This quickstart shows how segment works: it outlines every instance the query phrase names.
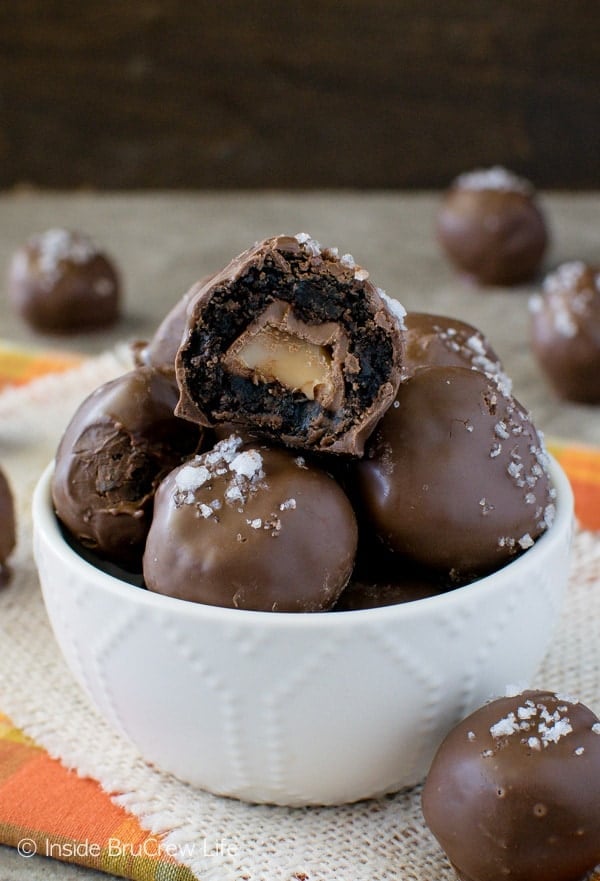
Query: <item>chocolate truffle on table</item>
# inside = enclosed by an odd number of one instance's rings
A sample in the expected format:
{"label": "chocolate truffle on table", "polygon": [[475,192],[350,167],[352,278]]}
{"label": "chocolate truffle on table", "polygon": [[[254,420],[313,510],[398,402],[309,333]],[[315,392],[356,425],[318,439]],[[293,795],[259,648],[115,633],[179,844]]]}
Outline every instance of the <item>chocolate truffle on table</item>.
{"label": "chocolate truffle on table", "polygon": [[16,542],[16,530],[13,495],[5,475],[0,468],[0,587],[8,580],[9,572],[7,561],[15,546]]}
{"label": "chocolate truffle on table", "polygon": [[511,391],[511,381],[504,371],[501,361],[484,334],[472,325],[458,319],[429,313],[407,312],[404,321],[405,325],[404,338],[405,345],[403,365],[403,378],[407,378],[420,369],[435,366],[449,366],[468,367],[478,370],[496,378],[497,382],[501,383],[505,391]]}
{"label": "chocolate truffle on table", "polygon": [[149,590],[200,603],[257,611],[302,612],[324,611],[334,606],[353,569],[357,543],[357,525],[351,504],[332,478],[290,451],[262,446],[243,446],[241,438],[234,435],[170,473],[157,490],[154,515],[146,546],[143,569],[146,584]]}
{"label": "chocolate truffle on table", "polygon": [[8,284],[9,296],[18,313],[37,331],[64,334],[99,330],[113,324],[119,318],[120,304],[120,281],[114,263],[84,234],[63,229],[51,229],[33,237],[15,253],[9,267]]}
{"label": "chocolate truffle on table", "polygon": [[84,401],[74,415],[59,445],[52,486],[53,502],[59,519],[80,544],[115,563],[126,567],[139,568],[152,513],[154,492],[162,477],[199,449],[201,438],[199,427],[173,416],[178,393],[167,377],[148,367],[137,369],[101,386]]}
{"label": "chocolate truffle on table", "polygon": [[349,254],[339,257],[337,249],[324,249],[306,234],[271,237],[243,253],[208,281],[192,289],[188,318],[188,328],[177,357],[177,379],[182,392],[177,414],[207,426],[228,422],[257,429],[273,440],[292,447],[361,456],[365,440],[394,397],[400,378],[402,351],[401,329],[404,309],[371,283],[368,272],[357,265]]}
{"label": "chocolate truffle on table", "polygon": [[554,492],[547,471],[547,457],[541,439],[523,407],[482,372],[460,367],[433,367],[421,370],[401,384],[394,406],[386,413],[370,439],[364,459],[355,464],[356,486],[360,503],[375,533],[390,550],[406,555],[418,563],[446,573],[461,581],[491,572],[528,547],[551,525],[554,514]]}
{"label": "chocolate truffle on table", "polygon": [[548,241],[546,223],[536,200],[532,184],[501,167],[494,167],[463,174],[458,177],[445,195],[437,217],[437,234],[441,245],[450,261],[471,280],[483,285],[514,285],[530,280],[539,269]]}
{"label": "chocolate truffle on table", "polygon": [[531,322],[531,339],[534,352],[548,379],[559,396],[570,401],[592,404],[600,404],[600,266],[593,266],[577,261],[563,264],[545,279],[542,294],[533,296],[530,300]]}
{"label": "chocolate truffle on table", "polygon": [[500,698],[482,707],[453,729],[439,748],[426,781],[422,799],[425,820],[463,881],[498,881],[503,878],[520,881],[582,881],[600,861],[600,722],[593,712],[575,699],[551,692],[529,690],[513,697]]}

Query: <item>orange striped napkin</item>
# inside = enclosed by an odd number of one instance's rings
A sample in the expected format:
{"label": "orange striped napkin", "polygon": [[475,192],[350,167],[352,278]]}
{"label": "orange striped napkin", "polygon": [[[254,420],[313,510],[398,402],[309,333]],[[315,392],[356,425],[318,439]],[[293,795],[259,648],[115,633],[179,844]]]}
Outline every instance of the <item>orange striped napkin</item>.
{"label": "orange striped napkin", "polygon": [[[192,873],[160,848],[160,840],[143,829],[136,818],[113,803],[97,782],[68,770],[13,725],[8,718],[0,713],[0,843],[19,848],[24,858],[36,853],[108,872],[137,881],[194,881]],[[551,443],[549,448],[563,466],[572,481],[576,500],[576,512],[581,525],[585,529],[600,530],[600,449],[565,443]],[[47,372],[65,370],[82,362],[80,357],[72,355],[26,352],[0,345],[0,389],[9,385],[18,385]]]}

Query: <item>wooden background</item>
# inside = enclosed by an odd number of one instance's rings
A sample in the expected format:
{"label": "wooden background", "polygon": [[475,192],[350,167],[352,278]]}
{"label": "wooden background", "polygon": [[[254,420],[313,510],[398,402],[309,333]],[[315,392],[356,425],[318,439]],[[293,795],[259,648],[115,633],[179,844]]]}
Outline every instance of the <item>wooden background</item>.
{"label": "wooden background", "polygon": [[125,188],[437,187],[464,169],[500,162],[528,176],[543,187],[577,188],[600,187],[600,0],[365,0],[56,0],[0,0],[0,188],[19,186]]}

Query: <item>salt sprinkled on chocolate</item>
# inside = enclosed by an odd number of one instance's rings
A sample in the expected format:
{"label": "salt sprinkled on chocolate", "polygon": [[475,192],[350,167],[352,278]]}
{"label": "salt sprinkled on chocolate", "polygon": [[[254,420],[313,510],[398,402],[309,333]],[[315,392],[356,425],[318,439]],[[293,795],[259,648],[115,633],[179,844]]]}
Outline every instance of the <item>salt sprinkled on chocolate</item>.
{"label": "salt sprinkled on chocolate", "polygon": [[427,824],[450,859],[458,876],[471,881],[494,881],[505,876],[517,881],[582,881],[600,861],[600,743],[595,735],[600,732],[598,717],[580,702],[565,702],[560,695],[545,691],[527,691],[486,704],[461,722],[447,736],[434,759],[423,792],[423,811]]}
{"label": "salt sprinkled on chocolate", "polygon": [[[378,292],[381,298],[387,306],[388,310],[396,320],[400,328],[401,329],[405,329],[405,325],[404,320],[407,314],[406,310],[399,301],[389,296],[382,289],[378,289]],[[357,278],[356,272],[354,277]]]}
{"label": "salt sprinkled on chocolate", "polygon": [[567,400],[591,404],[600,403],[600,285],[597,267],[589,265],[581,261],[571,261],[561,265],[545,278],[541,294],[532,297],[529,304],[531,319],[530,333],[533,350],[542,368],[558,394]]}
{"label": "salt sprinkled on chocolate", "polygon": [[39,270],[46,276],[46,285],[52,286],[60,274],[63,263],[68,262],[79,264],[85,264],[99,253],[91,239],[81,233],[73,233],[67,230],[59,228],[52,228],[32,238],[30,243],[37,249]]}
{"label": "salt sprinkled on chocolate", "polygon": [[519,192],[528,195],[533,192],[532,183],[501,166],[495,166],[487,169],[478,169],[459,175],[454,182],[454,186],[469,190],[493,190]]}
{"label": "salt sprinkled on chocolate", "polygon": [[[258,490],[264,477],[262,455],[255,449],[238,452],[243,440],[238,436],[233,435],[221,441],[208,453],[198,455],[176,473],[174,498],[177,505],[185,504],[192,505],[196,504],[196,492],[207,484],[229,472],[234,474],[225,488],[223,496],[225,502],[230,504],[237,503],[244,507],[248,500],[248,496]],[[210,504],[202,503],[197,506],[202,517],[208,518],[221,508],[222,502],[216,497]]]}
{"label": "salt sprinkled on chocolate", "polygon": [[339,485],[327,474],[311,464],[299,466],[291,452],[261,444],[260,449],[244,445],[241,437],[232,435],[216,444],[214,448],[171,472],[160,485],[155,500],[153,520],[144,555],[144,579],[149,590],[197,602],[258,611],[310,612],[327,610],[335,604],[354,567],[358,530],[352,506]]}

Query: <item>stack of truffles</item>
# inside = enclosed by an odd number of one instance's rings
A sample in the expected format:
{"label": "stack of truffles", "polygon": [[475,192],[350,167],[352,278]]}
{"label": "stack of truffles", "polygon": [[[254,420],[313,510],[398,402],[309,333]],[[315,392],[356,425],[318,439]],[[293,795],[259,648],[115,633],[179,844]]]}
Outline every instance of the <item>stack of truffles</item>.
{"label": "stack of truffles", "polygon": [[196,602],[249,610],[299,612],[356,609],[417,599],[473,581],[497,569],[531,546],[552,523],[555,500],[542,441],[527,412],[514,397],[499,359],[481,332],[460,320],[409,313],[372,283],[368,272],[334,248],[324,248],[307,234],[269,238],[233,259],[224,269],[196,284],[165,319],[151,343],[137,347],[137,369],[99,388],[79,407],[58,448],[53,486],[54,507],[71,543],[101,565],[117,565],[125,580],[140,572],[147,589]]}

